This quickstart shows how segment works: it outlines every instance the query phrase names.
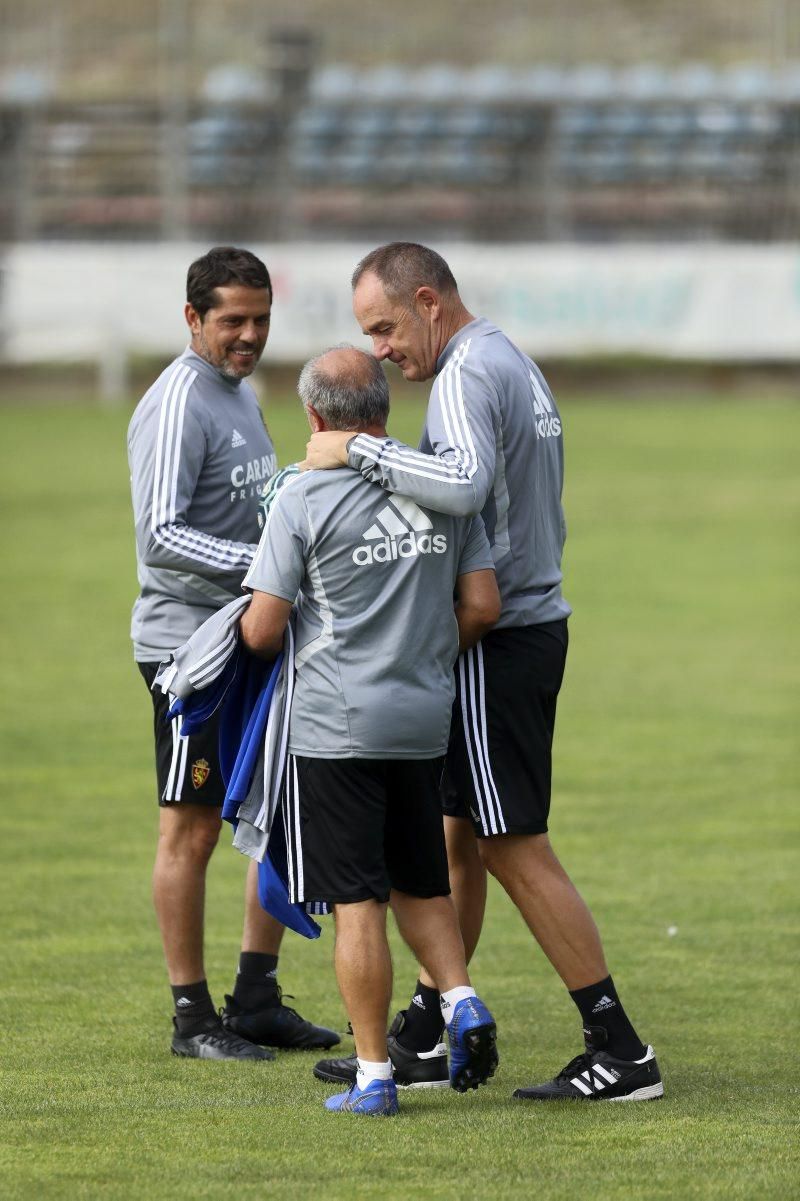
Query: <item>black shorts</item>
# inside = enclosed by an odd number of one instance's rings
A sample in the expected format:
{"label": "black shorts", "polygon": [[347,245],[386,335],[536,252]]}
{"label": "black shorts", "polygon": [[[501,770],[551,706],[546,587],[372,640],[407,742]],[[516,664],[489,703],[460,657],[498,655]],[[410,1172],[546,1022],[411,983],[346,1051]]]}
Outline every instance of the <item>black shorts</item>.
{"label": "black shorts", "polygon": [[290,900],[304,902],[351,903],[371,899],[386,903],[393,888],[417,897],[446,896],[450,891],[439,789],[443,760],[321,759],[289,755],[282,811],[286,838]]}
{"label": "black shorts", "polygon": [[568,643],[567,620],[492,631],[475,647],[460,655],[456,668],[456,697],[442,788],[442,810],[449,816],[471,818],[478,838],[498,834],[539,834],[547,831],[551,791],[551,755],[557,698],[563,677]]}
{"label": "black shorts", "polygon": [[[181,802],[222,807],[226,791],[219,764],[217,715],[212,716],[205,724],[200,732],[187,738],[180,737],[178,731],[181,718],[165,721],[170,699],[159,690],[150,693],[153,702],[156,768],[159,806]],[[158,664],[141,662],[137,665],[150,690],[158,668]]]}

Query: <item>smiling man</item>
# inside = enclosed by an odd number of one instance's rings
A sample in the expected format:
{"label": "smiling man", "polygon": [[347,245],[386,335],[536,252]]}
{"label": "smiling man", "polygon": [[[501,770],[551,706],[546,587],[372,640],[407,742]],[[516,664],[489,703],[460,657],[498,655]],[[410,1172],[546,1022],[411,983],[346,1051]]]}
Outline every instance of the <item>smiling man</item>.
{"label": "smiling man", "polygon": [[[134,656],[149,689],[160,663],[192,635],[209,616],[238,595],[259,538],[258,513],[263,484],[277,470],[275,455],[254,391],[245,380],[257,366],[268,337],[272,300],[271,280],[264,264],[248,250],[218,246],[190,265],[185,314],[192,344],[165,370],[136,408],[128,434],[140,594],[134,605],[132,624]],[[160,821],[153,890],[175,1008],[172,1052],[179,1056],[224,1059],[271,1059],[257,1044],[285,1047],[330,1047],[340,1040],[333,1031],[314,1026],[282,1003],[276,972],[283,927],[259,907],[255,863],[248,874],[242,949],[235,988],[220,1019],[209,995],[203,960],[205,870],[218,839],[225,789],[219,766],[216,720],[210,720],[198,736],[179,738],[177,718],[171,725],[164,720],[168,700],[152,692]]]}
{"label": "smiling man", "polygon": [[[315,432],[308,445],[307,467],[350,467],[364,478],[429,510],[464,517],[481,513],[490,542],[503,608],[496,627],[458,658],[456,699],[442,791],[451,881],[468,960],[481,936],[488,870],[499,880],[564,983],[582,1018],[586,1050],[549,1081],[514,1091],[520,1100],[645,1100],[662,1096],[663,1085],[652,1047],[643,1045],[620,1002],[592,915],[555,855],[548,836],[551,783],[551,754],[557,702],[566,660],[568,605],[561,592],[563,446],[561,420],[553,397],[538,367],[492,323],[467,311],[447,262],[431,248],[401,241],[377,248],[359,263],[352,278],[354,314],[377,359],[394,361],[408,381],[433,381],[420,450],[365,433]],[[394,1073],[410,1085],[427,1083],[442,1030],[433,978],[422,973],[410,1004],[392,1026]],[[323,1060],[314,1073],[324,1080],[351,1080],[355,1066],[347,1060]]]}

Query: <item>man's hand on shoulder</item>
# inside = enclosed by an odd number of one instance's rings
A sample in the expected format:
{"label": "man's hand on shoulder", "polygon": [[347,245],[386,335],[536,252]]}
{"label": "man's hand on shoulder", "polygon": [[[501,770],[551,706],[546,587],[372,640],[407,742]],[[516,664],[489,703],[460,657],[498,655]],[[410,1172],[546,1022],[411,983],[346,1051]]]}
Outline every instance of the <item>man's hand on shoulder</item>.
{"label": "man's hand on shoulder", "polygon": [[347,444],[355,435],[353,431],[326,431],[312,434],[307,444],[305,460],[299,465],[301,470],[324,469],[338,468],[347,465]]}

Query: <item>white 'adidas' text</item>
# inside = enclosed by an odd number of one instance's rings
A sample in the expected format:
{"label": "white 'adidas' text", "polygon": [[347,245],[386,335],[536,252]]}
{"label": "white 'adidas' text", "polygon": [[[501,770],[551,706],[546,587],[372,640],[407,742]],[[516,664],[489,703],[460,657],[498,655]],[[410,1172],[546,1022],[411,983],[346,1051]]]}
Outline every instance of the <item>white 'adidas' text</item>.
{"label": "white 'adidas' text", "polygon": [[414,558],[420,555],[445,553],[447,549],[447,539],[445,534],[432,534],[433,524],[428,515],[408,498],[394,497],[391,505],[387,504],[377,515],[377,519],[364,533],[364,543],[353,550],[352,559],[356,567]]}

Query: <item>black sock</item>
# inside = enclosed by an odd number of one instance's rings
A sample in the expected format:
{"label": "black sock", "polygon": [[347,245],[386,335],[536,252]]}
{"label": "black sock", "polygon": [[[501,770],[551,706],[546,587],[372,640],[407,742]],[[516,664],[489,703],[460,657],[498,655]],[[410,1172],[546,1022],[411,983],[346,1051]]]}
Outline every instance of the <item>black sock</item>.
{"label": "black sock", "polygon": [[183,1036],[191,1036],[208,1028],[212,1023],[218,1020],[208,988],[206,979],[195,983],[183,985],[171,985],[175,1010],[175,1022],[178,1033]]}
{"label": "black sock", "polygon": [[641,1059],[646,1050],[626,1014],[618,997],[612,978],[609,976],[593,985],[569,993],[578,1008],[582,1018],[585,1031],[594,1028],[601,1028],[607,1037],[604,1049],[617,1058],[628,1060]]}
{"label": "black sock", "polygon": [[440,996],[436,988],[425,987],[418,979],[412,1000],[405,1011],[405,1021],[397,1040],[405,1049],[419,1052],[432,1050],[440,1041],[445,1026],[441,1015]]}
{"label": "black sock", "polygon": [[280,998],[277,982],[278,955],[253,952],[241,952],[233,996],[234,1000],[243,1008],[251,1011],[270,1006],[279,1004]]}

